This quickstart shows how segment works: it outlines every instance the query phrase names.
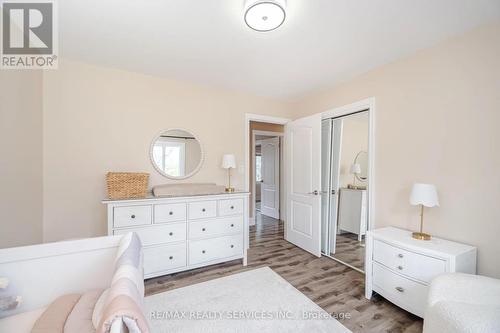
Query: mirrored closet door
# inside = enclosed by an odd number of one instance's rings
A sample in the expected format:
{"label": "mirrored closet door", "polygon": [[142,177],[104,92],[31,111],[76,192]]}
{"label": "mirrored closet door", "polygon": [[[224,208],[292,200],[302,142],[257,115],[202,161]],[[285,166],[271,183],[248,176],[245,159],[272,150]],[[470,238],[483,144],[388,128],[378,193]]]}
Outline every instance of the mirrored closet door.
{"label": "mirrored closet door", "polygon": [[322,125],[322,240],[321,250],[323,254],[333,258],[359,270],[364,271],[365,242],[365,235],[368,228],[368,197],[367,193],[368,175],[368,153],[369,119],[368,111],[364,111],[337,118],[323,120]]}

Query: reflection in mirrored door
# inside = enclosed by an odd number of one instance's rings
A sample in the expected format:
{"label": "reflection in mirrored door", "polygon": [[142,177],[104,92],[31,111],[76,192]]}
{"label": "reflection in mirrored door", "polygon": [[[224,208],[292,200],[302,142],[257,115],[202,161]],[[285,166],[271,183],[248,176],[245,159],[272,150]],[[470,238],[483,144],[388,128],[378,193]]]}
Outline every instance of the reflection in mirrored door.
{"label": "reflection in mirrored door", "polygon": [[323,120],[322,127],[322,253],[357,269],[364,271],[365,240],[368,218],[368,199],[367,195],[368,173],[368,146],[369,124],[368,111],[357,113],[337,118]]}

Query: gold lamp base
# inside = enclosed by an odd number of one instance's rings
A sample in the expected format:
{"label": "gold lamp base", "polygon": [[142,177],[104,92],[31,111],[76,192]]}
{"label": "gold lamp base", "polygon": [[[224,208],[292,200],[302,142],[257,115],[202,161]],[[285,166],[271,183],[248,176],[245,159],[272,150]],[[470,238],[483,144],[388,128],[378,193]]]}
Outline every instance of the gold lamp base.
{"label": "gold lamp base", "polygon": [[235,192],[235,188],[230,187],[226,187],[228,188],[225,188],[225,192],[231,193]]}
{"label": "gold lamp base", "polygon": [[425,233],[419,232],[413,232],[412,235],[413,238],[420,240],[429,240],[431,239],[431,235]]}

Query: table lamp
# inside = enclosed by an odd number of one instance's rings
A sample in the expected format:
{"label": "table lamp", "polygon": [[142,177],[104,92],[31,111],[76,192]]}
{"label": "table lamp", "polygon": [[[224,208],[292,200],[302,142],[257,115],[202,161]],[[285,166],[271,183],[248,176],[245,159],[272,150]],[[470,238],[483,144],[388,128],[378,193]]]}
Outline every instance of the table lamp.
{"label": "table lamp", "polygon": [[423,232],[423,223],[424,207],[432,207],[439,206],[439,202],[436,187],[431,184],[427,184],[415,183],[412,188],[409,201],[411,205],[420,205],[421,209],[420,218],[421,218],[420,225],[420,232],[413,232],[412,235],[413,238],[421,240],[430,240],[432,236]]}
{"label": "table lamp", "polygon": [[225,190],[227,192],[234,192],[235,190],[231,185],[231,171],[229,171],[233,168],[236,168],[236,160],[234,155],[232,154],[225,154],[223,155],[222,164],[222,168],[227,169],[228,171],[228,185]]}

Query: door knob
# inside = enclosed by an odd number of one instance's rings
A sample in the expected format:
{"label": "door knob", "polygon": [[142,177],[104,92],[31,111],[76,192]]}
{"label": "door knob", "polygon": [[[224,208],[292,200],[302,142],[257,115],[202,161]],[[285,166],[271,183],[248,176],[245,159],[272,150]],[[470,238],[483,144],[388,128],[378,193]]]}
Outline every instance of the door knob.
{"label": "door knob", "polygon": [[314,190],[313,192],[309,192],[308,194],[317,195],[319,194],[318,190]]}

